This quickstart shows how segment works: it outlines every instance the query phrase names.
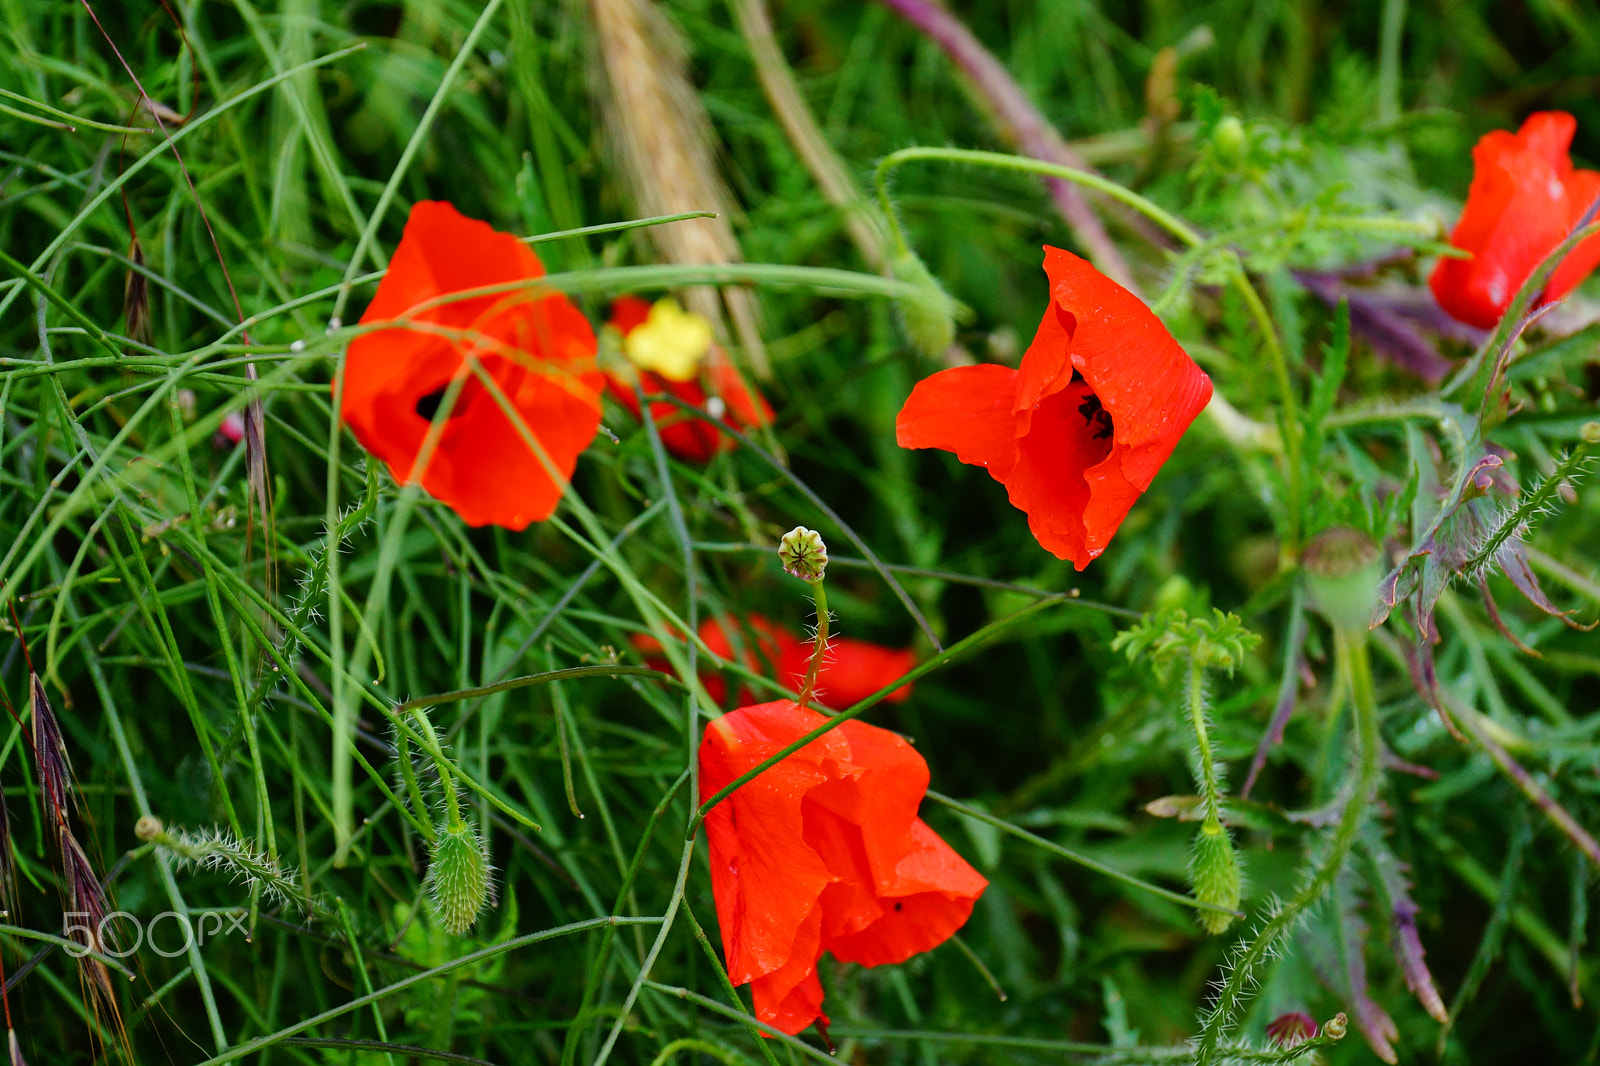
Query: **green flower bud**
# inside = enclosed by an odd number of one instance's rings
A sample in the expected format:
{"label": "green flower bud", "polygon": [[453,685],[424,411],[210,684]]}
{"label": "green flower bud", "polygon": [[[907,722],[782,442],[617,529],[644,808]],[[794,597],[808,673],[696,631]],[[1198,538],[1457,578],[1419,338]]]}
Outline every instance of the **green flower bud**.
{"label": "green flower bud", "polygon": [[1212,148],[1217,162],[1229,171],[1237,171],[1245,161],[1249,145],[1249,137],[1242,121],[1235,116],[1229,115],[1221,119],[1214,128],[1211,140]]}
{"label": "green flower bud", "polygon": [[918,295],[897,301],[896,306],[901,327],[910,343],[920,351],[931,356],[942,355],[954,341],[954,302],[916,254],[908,248],[893,256],[890,265],[894,277],[918,288]]}
{"label": "green flower bud", "polygon": [[[1195,897],[1200,901],[1237,910],[1242,897],[1242,877],[1237,857],[1227,828],[1217,821],[1209,820],[1202,824],[1196,836],[1191,857],[1190,873]],[[1226,930],[1234,920],[1231,915],[1215,911],[1198,911],[1198,921],[1207,932],[1216,935]]]}
{"label": "green flower bud", "polygon": [[427,881],[432,911],[440,926],[453,935],[462,935],[471,929],[488,900],[491,872],[481,839],[473,828],[464,824],[453,828],[443,825],[433,846]]}
{"label": "green flower bud", "polygon": [[779,546],[780,559],[785,570],[793,576],[812,583],[823,580],[828,560],[827,549],[819,533],[802,526],[797,526],[782,537]]}
{"label": "green flower bud", "polygon": [[1331,527],[1313,537],[1302,552],[1302,563],[1312,606],[1324,615],[1335,628],[1348,631],[1365,630],[1368,626],[1382,577],[1378,547],[1365,534],[1347,527]]}

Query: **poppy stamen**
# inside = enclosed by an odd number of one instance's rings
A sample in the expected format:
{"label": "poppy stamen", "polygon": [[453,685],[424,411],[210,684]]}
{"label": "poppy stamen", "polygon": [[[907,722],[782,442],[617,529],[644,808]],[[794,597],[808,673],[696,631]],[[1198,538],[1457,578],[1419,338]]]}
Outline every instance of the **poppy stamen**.
{"label": "poppy stamen", "polygon": [[1094,439],[1108,439],[1114,434],[1114,424],[1110,413],[1105,410],[1098,396],[1090,391],[1078,408],[1079,412],[1088,424],[1095,427]]}

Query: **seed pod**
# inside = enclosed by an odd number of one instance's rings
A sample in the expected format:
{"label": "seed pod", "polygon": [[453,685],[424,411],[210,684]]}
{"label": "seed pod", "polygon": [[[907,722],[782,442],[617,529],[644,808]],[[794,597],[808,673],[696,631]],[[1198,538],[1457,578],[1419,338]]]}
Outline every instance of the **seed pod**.
{"label": "seed pod", "polygon": [[798,526],[782,536],[779,545],[780,560],[786,572],[809,583],[823,580],[828,562],[827,549],[819,533],[802,526]]}
{"label": "seed pod", "polygon": [[[1203,902],[1226,907],[1233,911],[1238,908],[1242,894],[1242,878],[1236,854],[1226,827],[1217,821],[1207,820],[1201,827],[1196,836],[1191,857],[1191,878],[1195,897]],[[1206,931],[1214,935],[1225,931],[1233,922],[1233,916],[1217,911],[1206,910],[1198,912],[1198,920]]]}
{"label": "seed pod", "polygon": [[1365,534],[1347,527],[1331,527],[1314,536],[1303,550],[1302,563],[1312,603],[1335,627],[1349,631],[1366,630],[1372,610],[1377,601],[1382,574],[1379,564],[1379,548]]}
{"label": "seed pod", "polygon": [[489,898],[490,868],[481,839],[472,827],[463,824],[456,827],[442,826],[433,847],[427,882],[433,914],[443,929],[454,935],[463,935],[471,929]]}

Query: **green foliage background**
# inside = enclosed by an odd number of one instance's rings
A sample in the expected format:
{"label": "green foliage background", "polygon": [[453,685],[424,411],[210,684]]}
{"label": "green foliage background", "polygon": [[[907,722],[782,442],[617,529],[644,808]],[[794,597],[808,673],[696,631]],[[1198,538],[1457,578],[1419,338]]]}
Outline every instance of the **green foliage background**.
{"label": "green foliage background", "polygon": [[[373,1039],[505,1063],[596,1060],[658,927],[590,925],[435,975],[301,1031],[300,1021],[479,949],[610,914],[637,848],[641,865],[616,914],[659,916],[673,895],[687,806],[680,791],[650,836],[649,816],[686,765],[682,688],[634,676],[574,677],[436,705],[428,713],[458,766],[541,832],[466,791],[498,869],[499,903],[466,938],[446,936],[420,907],[427,848],[381,788],[399,782],[385,706],[520,675],[636,660],[629,639],[650,625],[622,572],[686,615],[684,560],[648,436],[615,407],[573,482],[596,527],[569,510],[524,534],[468,529],[436,503],[406,499],[346,435],[337,459],[343,663],[382,660],[348,679],[360,692],[352,855],[335,864],[328,513],[331,370],[349,334],[328,330],[333,298],[367,218],[482,8],[457,1],[171,0],[186,38],[159,5],[0,0],[0,87],[28,98],[0,110],[0,249],[35,270],[61,302],[14,281],[0,295],[0,578],[61,720],[85,801],[84,838],[122,909],[145,918],[177,906],[249,908],[253,935],[216,938],[195,957],[130,956],[138,980],[117,985],[127,1043],[88,1013],[73,963],[53,952],[11,989],[10,1006],[28,1061],[204,1061],[265,1037],[249,1062],[380,1062]],[[1344,379],[1328,378],[1335,316],[1290,276],[1441,238],[1467,188],[1474,139],[1548,107],[1578,116],[1578,162],[1600,166],[1600,9],[1590,0],[1356,2],[1010,0],[952,5],[1090,163],[1241,251],[1278,329],[1301,404],[1326,379],[1302,511],[1285,515],[1283,465],[1198,421],[1103,557],[1080,575],[1042,551],[985,471],[894,446],[893,417],[915,381],[940,365],[906,346],[888,300],[762,290],[783,471],[749,448],[670,473],[699,568],[695,611],[805,624],[810,606],[765,546],[796,523],[821,529],[836,557],[861,554],[796,486],[806,485],[887,562],[946,645],[1052,592],[1081,591],[919,682],[912,701],[871,709],[868,720],[913,736],[942,792],[1137,879],[1184,890],[1192,826],[1145,813],[1146,802],[1191,792],[1191,732],[1175,683],[1111,647],[1115,634],[1152,609],[1229,610],[1263,638],[1231,675],[1210,677],[1210,740],[1236,791],[1272,710],[1298,613],[1295,536],[1340,522],[1405,547],[1423,457],[1453,457],[1428,421],[1362,422],[1374,404],[1428,402],[1427,387],[1356,337]],[[1375,643],[1383,734],[1395,757],[1437,772],[1425,780],[1389,764],[1376,817],[1332,896],[1269,966],[1238,1034],[1260,1046],[1266,1021],[1288,1011],[1353,1015],[1350,960],[1364,957],[1368,994],[1395,1020],[1400,1057],[1479,1063],[1592,1059],[1600,1032],[1587,936],[1592,867],[1479,747],[1455,742],[1410,682],[1399,654],[1409,631],[1392,624]],[[1338,801],[1352,743],[1327,628],[1312,619],[1297,712],[1251,798],[1229,817],[1244,860],[1246,922],[1207,937],[1188,909],[930,802],[923,814],[993,882],[961,938],[1007,994],[1002,1003],[958,945],[880,971],[823,964],[839,1057],[849,1062],[1180,1061],[1231,940],[1249,936],[1271,896],[1292,893],[1320,831],[1283,816]],[[437,197],[517,234],[572,229],[631,218],[594,102],[595,45],[583,3],[511,0],[490,19],[401,178],[376,243],[392,251],[411,200]],[[822,0],[775,7],[782,47],[829,141],[863,183],[882,154],[911,144],[1004,149],[945,55],[884,6]],[[1543,657],[1519,654],[1466,586],[1442,600],[1439,677],[1581,826],[1599,825],[1596,639],[1537,614],[1493,578],[1505,623]],[[973,311],[957,340],[976,360],[1016,360],[1047,298],[1038,247],[1073,240],[1035,177],[937,164],[898,170],[892,190],[912,243],[948,291]],[[744,41],[722,0],[670,0],[741,211],[734,223],[748,261],[869,271],[772,116]],[[1109,226],[1176,334],[1235,408],[1271,427],[1283,410],[1258,329],[1205,257],[1177,260],[1113,219]],[[1526,406],[1494,434],[1524,487],[1549,471],[1595,413],[1592,285],[1527,341],[1512,387]],[[670,989],[726,1000],[682,912],[629,1013],[613,1059],[756,1062],[765,1054],[739,1023]],[[314,921],[218,873],[177,872],[132,832],[143,812],[180,827],[224,826],[266,848],[325,900]],[[57,878],[22,729],[13,726],[0,757],[21,879],[18,928],[59,932]],[[1600,512],[1583,484],[1536,531],[1534,563],[1555,602],[1595,619]],[[827,589],[840,633],[933,651],[875,570],[835,563]],[[1406,987],[1380,882],[1384,858],[1406,864],[1428,964],[1456,1020],[1446,1040]],[[250,514],[244,452],[214,434],[247,401],[245,361],[261,370],[273,522]],[[551,271],[653,262],[639,229],[540,244]],[[1177,45],[1180,115],[1163,150],[1152,152],[1144,84],[1158,50]],[[131,219],[148,269],[151,335],[143,348],[122,340]],[[104,128],[149,123],[113,43],[149,94],[189,120],[179,162],[153,135]],[[682,899],[719,948],[702,847]],[[385,545],[394,553],[389,608],[359,630]],[[27,665],[9,643],[0,684],[25,721]],[[8,975],[39,946],[22,931],[0,934]],[[1217,122],[1243,119],[1246,155],[1218,154]],[[1414,289],[1426,280],[1427,248],[1383,277]],[[1326,1059],[1371,1062],[1373,1050],[1353,1031]],[[606,565],[590,569],[597,531],[619,543]],[[575,296],[598,324],[610,292]],[[251,325],[241,337],[228,278]]]}

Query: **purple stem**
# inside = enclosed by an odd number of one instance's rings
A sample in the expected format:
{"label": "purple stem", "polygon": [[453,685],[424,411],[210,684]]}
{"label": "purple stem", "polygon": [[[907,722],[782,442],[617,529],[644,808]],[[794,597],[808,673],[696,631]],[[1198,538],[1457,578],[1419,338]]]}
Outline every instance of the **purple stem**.
{"label": "purple stem", "polygon": [[1361,289],[1344,284],[1340,275],[1297,270],[1291,272],[1297,281],[1333,308],[1342,295],[1349,300],[1351,329],[1366,339],[1374,348],[1431,384],[1437,384],[1453,366],[1406,321],[1399,309],[1388,306],[1382,298]]}
{"label": "purple stem", "polygon": [[1304,607],[1297,597],[1292,613],[1288,638],[1285,648],[1285,659],[1275,708],[1268,727],[1257,747],[1248,775],[1241,791],[1241,798],[1247,798],[1266,762],[1271,749],[1282,742],[1286,726],[1295,708],[1300,671],[1305,664],[1302,652],[1307,633]]}
{"label": "purple stem", "polygon": [[[1002,138],[1016,145],[1023,154],[1038,160],[1087,172],[1094,172],[1042,115],[1003,66],[954,15],[932,0],[881,0],[933,40],[966,75],[981,98],[987,101]],[[1047,179],[1055,205],[1098,268],[1124,287],[1138,293],[1127,264],[1076,186],[1064,179]]]}

